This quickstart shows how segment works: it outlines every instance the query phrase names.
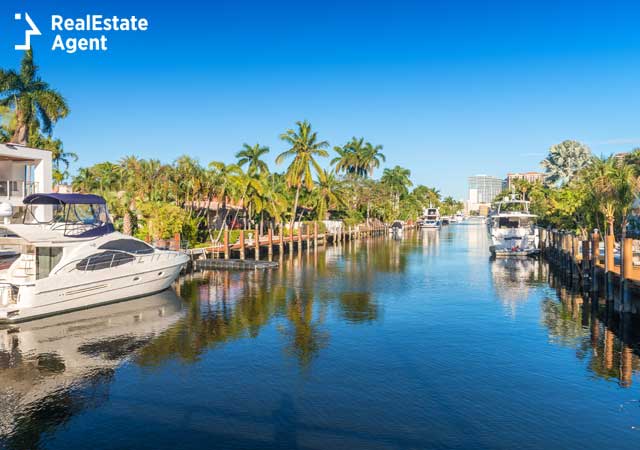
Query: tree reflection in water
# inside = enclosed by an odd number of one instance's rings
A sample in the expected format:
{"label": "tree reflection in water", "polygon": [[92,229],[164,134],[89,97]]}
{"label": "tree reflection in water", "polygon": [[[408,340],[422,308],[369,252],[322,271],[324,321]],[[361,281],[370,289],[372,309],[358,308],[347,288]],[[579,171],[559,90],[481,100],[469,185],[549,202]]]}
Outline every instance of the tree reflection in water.
{"label": "tree reflection in water", "polygon": [[640,340],[638,319],[627,314],[622,317],[614,312],[611,304],[600,298],[592,299],[587,295],[569,287],[552,272],[549,277],[550,285],[556,289],[559,301],[547,297],[542,303],[542,322],[546,327],[552,340],[556,343],[576,349],[576,358],[588,361],[588,370],[597,377],[617,382],[624,387],[631,387],[633,375],[640,367],[638,352]]}
{"label": "tree reflection in water", "polygon": [[[387,246],[383,241],[363,240],[336,247],[328,247],[325,251],[288,255],[281,259],[281,265],[278,269],[262,272],[209,271],[182,279],[178,291],[187,304],[186,317],[142,349],[136,356],[136,363],[148,367],[158,366],[168,359],[176,358],[184,362],[195,362],[206,351],[228,341],[245,337],[257,337],[262,328],[273,320],[278,321],[277,328],[285,339],[285,353],[296,358],[301,367],[307,367],[329,342],[330,336],[323,324],[329,304],[336,303],[342,317],[351,323],[366,323],[379,319],[379,308],[373,295],[376,272],[402,272],[407,264],[407,252],[402,249],[402,244]],[[371,246],[377,247],[373,252]]]}

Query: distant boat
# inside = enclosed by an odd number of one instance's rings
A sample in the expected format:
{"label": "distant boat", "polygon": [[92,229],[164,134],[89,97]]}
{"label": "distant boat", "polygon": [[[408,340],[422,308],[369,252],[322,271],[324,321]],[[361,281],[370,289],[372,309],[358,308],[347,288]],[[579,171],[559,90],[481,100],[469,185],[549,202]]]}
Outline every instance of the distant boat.
{"label": "distant boat", "polygon": [[401,221],[394,221],[389,229],[389,232],[392,237],[397,238],[402,238],[404,229],[404,223]]}
{"label": "distant boat", "polygon": [[439,229],[442,224],[439,209],[437,208],[430,207],[426,209],[426,210],[421,222],[421,228],[426,228]]}
{"label": "distant boat", "polygon": [[529,212],[529,202],[512,198],[499,202],[495,212],[489,219],[488,228],[492,243],[490,250],[492,254],[497,257],[524,256],[530,256],[539,253],[538,242],[538,237],[534,226],[536,217],[538,217]]}

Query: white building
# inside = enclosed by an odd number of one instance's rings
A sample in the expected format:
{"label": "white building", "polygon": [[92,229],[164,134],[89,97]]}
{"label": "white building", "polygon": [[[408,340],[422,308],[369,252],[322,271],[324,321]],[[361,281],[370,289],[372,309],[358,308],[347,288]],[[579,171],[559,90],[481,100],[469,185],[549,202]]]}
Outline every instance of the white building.
{"label": "white building", "polygon": [[[30,148],[15,144],[7,144],[0,144],[0,202],[11,204],[14,213],[13,221],[20,221],[24,210],[23,198],[34,193],[52,193],[52,155],[50,151]],[[39,219],[44,219],[44,206],[37,206],[34,212]]]}
{"label": "white building", "polygon": [[502,191],[502,179],[493,176],[483,175],[476,175],[468,178],[468,197],[465,203],[465,212],[478,211],[482,208],[487,209],[496,196]]}

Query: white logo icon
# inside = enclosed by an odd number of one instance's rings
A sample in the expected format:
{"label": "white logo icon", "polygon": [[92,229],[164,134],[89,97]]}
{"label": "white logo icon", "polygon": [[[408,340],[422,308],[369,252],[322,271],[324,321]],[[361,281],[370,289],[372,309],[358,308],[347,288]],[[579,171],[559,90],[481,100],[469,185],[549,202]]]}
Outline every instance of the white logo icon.
{"label": "white logo icon", "polygon": [[[29,24],[30,29],[25,30],[25,44],[17,44],[14,46],[15,50],[28,50],[31,48],[30,41],[32,36],[38,36],[42,34],[38,28],[30,17],[28,13],[24,12],[24,19]],[[19,13],[15,13],[14,17],[16,21],[17,20],[22,20],[22,15]]]}

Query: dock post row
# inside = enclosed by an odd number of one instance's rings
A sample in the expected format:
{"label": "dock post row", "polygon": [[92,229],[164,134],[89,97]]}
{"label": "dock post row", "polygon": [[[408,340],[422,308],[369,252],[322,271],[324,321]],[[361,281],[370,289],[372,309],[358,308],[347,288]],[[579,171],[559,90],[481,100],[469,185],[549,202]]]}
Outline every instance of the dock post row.
{"label": "dock post row", "polygon": [[358,226],[342,227],[331,232],[320,232],[318,221],[311,224],[301,224],[296,230],[290,229],[286,236],[283,225],[276,228],[269,226],[264,234],[260,233],[260,227],[256,226],[247,236],[247,230],[238,230],[238,237],[236,242],[231,242],[231,231],[226,227],[222,233],[222,241],[211,246],[191,249],[187,250],[193,260],[199,257],[228,260],[237,259],[243,261],[252,256],[257,262],[264,253],[270,261],[276,252],[282,254],[289,252],[308,250],[316,250],[321,246],[332,244],[336,245],[369,237],[384,236],[388,235],[389,226],[385,224],[369,225],[363,224]]}
{"label": "dock post row", "polygon": [[617,253],[615,237],[611,231],[603,236],[600,231],[596,229],[592,232],[581,236],[564,231],[539,228],[539,244],[541,252],[549,261],[574,281],[580,283],[585,290],[590,290],[593,294],[602,293],[606,299],[614,302],[614,309],[620,312],[629,312],[636,313],[640,312],[640,257],[634,258],[634,238],[626,237],[619,242]]}

